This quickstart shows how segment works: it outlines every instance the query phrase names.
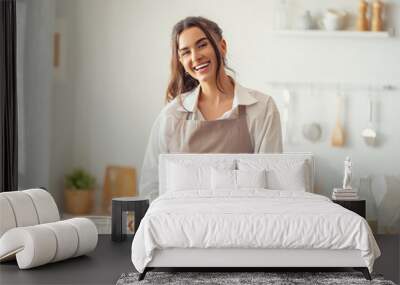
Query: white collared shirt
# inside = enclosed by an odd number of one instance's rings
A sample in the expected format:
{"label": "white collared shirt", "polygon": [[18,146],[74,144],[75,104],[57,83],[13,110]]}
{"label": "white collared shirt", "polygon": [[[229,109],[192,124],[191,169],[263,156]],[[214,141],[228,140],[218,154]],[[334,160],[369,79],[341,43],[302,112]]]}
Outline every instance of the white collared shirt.
{"label": "white collared shirt", "polygon": [[[156,119],[152,128],[144,159],[139,187],[139,191],[141,195],[150,195],[152,199],[158,196],[158,155],[164,153],[169,153],[168,145],[171,145],[171,140],[177,138],[173,135],[183,127],[182,120],[187,117],[188,112],[193,112],[194,119],[201,120],[205,120],[197,106],[198,99],[200,92],[200,85],[191,91],[177,97],[164,107]],[[272,97],[257,91],[246,88],[235,82],[233,103],[232,104],[232,109],[224,113],[218,120],[229,119],[234,118],[238,116],[238,105],[246,105],[247,125],[249,129],[252,144],[254,147],[254,153],[278,153],[282,152],[282,143],[281,126],[279,112]]]}

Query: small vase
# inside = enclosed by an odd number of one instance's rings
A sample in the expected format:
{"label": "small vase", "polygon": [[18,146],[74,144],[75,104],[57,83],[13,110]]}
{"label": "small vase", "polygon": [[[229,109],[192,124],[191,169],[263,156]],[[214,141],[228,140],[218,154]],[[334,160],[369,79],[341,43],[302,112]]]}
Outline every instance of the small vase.
{"label": "small vase", "polygon": [[91,189],[64,189],[64,211],[71,214],[82,215],[88,214],[92,212],[94,201],[94,191]]}
{"label": "small vase", "polygon": [[307,10],[301,15],[297,21],[297,26],[296,24],[297,29],[304,30],[309,30],[313,28],[313,20],[310,11]]}

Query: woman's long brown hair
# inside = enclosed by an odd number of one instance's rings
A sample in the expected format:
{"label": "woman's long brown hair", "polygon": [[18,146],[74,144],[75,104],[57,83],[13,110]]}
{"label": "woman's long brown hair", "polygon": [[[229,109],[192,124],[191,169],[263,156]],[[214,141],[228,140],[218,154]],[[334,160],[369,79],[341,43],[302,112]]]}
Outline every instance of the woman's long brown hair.
{"label": "woman's long brown hair", "polygon": [[216,55],[217,63],[216,76],[217,88],[223,93],[223,89],[220,80],[220,69],[225,67],[231,71],[233,70],[226,66],[226,60],[221,54],[216,41],[220,41],[222,38],[222,29],[214,22],[202,17],[187,17],[176,24],[173,29],[171,41],[172,46],[171,69],[171,75],[166,94],[166,101],[169,102],[179,95],[193,89],[199,85],[198,81],[185,72],[184,68],[179,60],[178,48],[180,34],[186,29],[193,27],[197,27],[202,30],[210,42]]}

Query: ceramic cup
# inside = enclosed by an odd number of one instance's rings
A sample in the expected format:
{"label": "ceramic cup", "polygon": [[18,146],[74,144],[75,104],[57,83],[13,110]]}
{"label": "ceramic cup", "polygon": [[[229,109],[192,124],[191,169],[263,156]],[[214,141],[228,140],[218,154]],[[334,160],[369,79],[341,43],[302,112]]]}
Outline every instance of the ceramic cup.
{"label": "ceramic cup", "polygon": [[346,12],[332,9],[328,9],[327,11],[322,18],[320,24],[321,28],[330,31],[340,30],[344,28],[344,24],[346,15]]}

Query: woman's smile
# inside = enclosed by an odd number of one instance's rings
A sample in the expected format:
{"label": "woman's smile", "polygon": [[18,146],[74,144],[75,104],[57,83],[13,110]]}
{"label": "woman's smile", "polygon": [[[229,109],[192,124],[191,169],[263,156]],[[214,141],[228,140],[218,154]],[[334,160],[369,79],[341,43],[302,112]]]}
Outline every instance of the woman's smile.
{"label": "woman's smile", "polygon": [[200,73],[204,73],[208,72],[210,68],[209,68],[211,63],[212,62],[208,61],[207,62],[197,65],[193,68],[196,72]]}

